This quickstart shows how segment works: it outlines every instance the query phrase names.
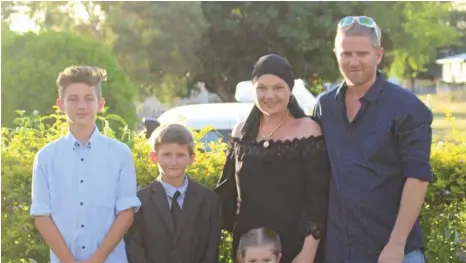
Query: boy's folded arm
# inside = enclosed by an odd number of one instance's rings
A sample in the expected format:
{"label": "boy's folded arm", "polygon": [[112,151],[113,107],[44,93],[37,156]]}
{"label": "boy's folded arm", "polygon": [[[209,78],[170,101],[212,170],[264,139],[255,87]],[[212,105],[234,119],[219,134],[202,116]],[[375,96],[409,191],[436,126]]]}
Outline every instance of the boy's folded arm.
{"label": "boy's folded arm", "polygon": [[209,235],[208,240],[208,244],[202,263],[217,263],[219,258],[219,248],[221,239],[222,221],[222,210],[221,201],[219,197],[215,193],[211,212],[211,218]]}
{"label": "boy's folded arm", "polygon": [[134,216],[134,221],[131,227],[128,231],[125,237],[126,248],[128,260],[129,263],[147,263],[149,262],[147,258],[144,243],[145,225],[144,220],[142,215],[143,211],[141,208]]}
{"label": "boy's folded arm", "polygon": [[44,239],[47,244],[58,258],[59,258],[60,262],[67,263],[74,263],[75,260],[72,254],[68,248],[65,241],[51,217],[47,215],[41,216],[34,216],[34,222],[36,227]]}

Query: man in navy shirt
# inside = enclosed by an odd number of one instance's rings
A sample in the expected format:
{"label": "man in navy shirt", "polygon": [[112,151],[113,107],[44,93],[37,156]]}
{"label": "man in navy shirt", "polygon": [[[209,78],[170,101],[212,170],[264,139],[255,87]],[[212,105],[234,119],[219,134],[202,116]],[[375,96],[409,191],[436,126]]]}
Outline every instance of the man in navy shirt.
{"label": "man in navy shirt", "polygon": [[429,162],[432,132],[430,127],[433,117],[432,112],[412,93],[388,81],[376,67],[382,61],[381,30],[370,17],[345,17],[339,22],[335,43],[335,53],[344,82],[336,88],[322,94],[319,98],[313,116],[320,123],[325,135],[332,169],[332,175],[329,204],[328,227],[325,244],[326,263],[424,263],[424,250],[418,218],[432,174]]}

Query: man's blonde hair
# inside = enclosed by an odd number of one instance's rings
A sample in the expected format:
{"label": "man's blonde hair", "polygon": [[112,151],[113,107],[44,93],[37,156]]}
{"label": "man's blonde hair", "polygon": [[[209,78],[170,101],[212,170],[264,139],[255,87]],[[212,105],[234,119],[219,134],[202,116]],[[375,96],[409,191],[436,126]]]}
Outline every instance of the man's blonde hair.
{"label": "man's blonde hair", "polygon": [[165,143],[176,143],[180,145],[187,145],[189,154],[192,155],[194,154],[194,139],[192,134],[190,130],[184,126],[180,124],[174,123],[166,123],[168,124],[163,124],[156,128],[152,133],[150,137],[149,142],[154,152],[157,152],[158,146]]}
{"label": "man's blonde hair", "polygon": [[374,48],[379,48],[382,46],[381,43],[382,34],[380,29],[376,24],[376,28],[371,28],[355,23],[353,24],[347,27],[342,28],[338,28],[337,31],[336,38],[337,38],[342,35],[343,36],[365,36],[369,37],[372,44]]}

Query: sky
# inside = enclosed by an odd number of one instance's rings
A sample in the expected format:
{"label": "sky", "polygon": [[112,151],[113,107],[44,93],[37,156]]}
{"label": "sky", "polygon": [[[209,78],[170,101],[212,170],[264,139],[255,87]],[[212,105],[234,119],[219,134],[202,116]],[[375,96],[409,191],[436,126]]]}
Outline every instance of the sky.
{"label": "sky", "polygon": [[23,14],[17,13],[12,15],[11,20],[10,26],[10,30],[17,32],[22,32],[33,31],[37,30],[37,26],[35,24],[33,20],[29,19],[28,14]]}
{"label": "sky", "polygon": [[[34,20],[30,19],[27,13],[28,9],[25,7],[20,9],[17,13],[12,14],[11,17],[10,30],[20,33],[30,31],[36,31],[40,28],[35,24]],[[87,12],[84,7],[79,0],[68,1],[73,4],[74,12],[77,16],[79,20],[87,21],[89,17]],[[101,12],[98,8],[96,12]]]}

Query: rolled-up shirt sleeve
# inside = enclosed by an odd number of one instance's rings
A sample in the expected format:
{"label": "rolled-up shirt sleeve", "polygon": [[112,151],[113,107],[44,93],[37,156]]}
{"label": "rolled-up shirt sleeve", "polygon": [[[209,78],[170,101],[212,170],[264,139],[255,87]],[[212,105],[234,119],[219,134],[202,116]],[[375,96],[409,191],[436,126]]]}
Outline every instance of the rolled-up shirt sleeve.
{"label": "rolled-up shirt sleeve", "polygon": [[47,216],[51,214],[50,194],[49,187],[48,178],[44,164],[45,161],[43,156],[43,152],[39,151],[36,155],[34,160],[33,167],[32,184],[31,193],[32,201],[30,211],[30,215],[34,217],[37,216]]}
{"label": "rolled-up shirt sleeve", "polygon": [[409,110],[401,120],[398,125],[398,145],[403,164],[403,175],[408,178],[416,178],[423,181],[432,181],[433,177],[430,163],[430,159],[432,139],[432,130],[431,126],[433,119],[433,115],[430,109],[420,101],[417,101],[411,105],[410,104]]}
{"label": "rolled-up shirt sleeve", "polygon": [[125,145],[121,158],[121,165],[119,173],[119,177],[117,189],[116,202],[116,214],[128,209],[133,208],[135,213],[138,211],[141,204],[137,196],[137,192],[136,173],[133,159],[130,148]]}

